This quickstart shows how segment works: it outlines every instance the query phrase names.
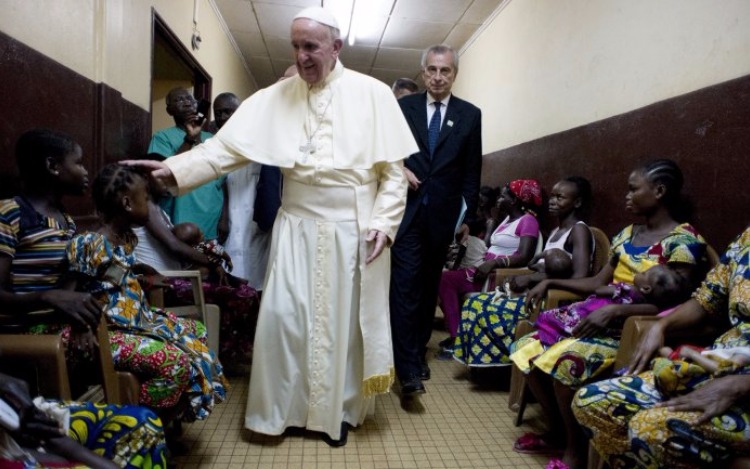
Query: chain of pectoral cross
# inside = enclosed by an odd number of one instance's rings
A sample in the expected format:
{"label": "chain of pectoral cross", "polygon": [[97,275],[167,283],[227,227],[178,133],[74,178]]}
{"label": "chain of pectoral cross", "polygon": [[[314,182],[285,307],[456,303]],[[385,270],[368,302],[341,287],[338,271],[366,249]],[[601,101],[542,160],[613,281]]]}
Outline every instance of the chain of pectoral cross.
{"label": "chain of pectoral cross", "polygon": [[[320,129],[323,122],[323,118],[333,99],[334,94],[334,90],[331,88],[331,95],[322,112],[317,116],[318,120],[317,125],[310,135],[309,135],[305,144],[300,146],[299,149],[302,154],[302,163],[306,163],[308,160],[311,154],[315,152],[315,145],[311,142]],[[310,114],[314,117],[316,116],[310,101],[310,88],[308,88],[307,103],[307,116],[305,124],[305,132],[307,135],[308,125],[310,122]]]}

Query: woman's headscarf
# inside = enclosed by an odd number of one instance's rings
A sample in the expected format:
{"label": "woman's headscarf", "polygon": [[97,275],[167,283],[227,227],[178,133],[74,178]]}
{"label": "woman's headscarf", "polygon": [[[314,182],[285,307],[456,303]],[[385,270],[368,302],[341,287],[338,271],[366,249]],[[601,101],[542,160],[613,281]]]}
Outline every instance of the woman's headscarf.
{"label": "woman's headscarf", "polygon": [[531,209],[539,207],[542,205],[542,194],[541,187],[537,181],[532,179],[518,179],[510,182],[508,185],[509,190],[515,197],[519,199],[526,208]]}

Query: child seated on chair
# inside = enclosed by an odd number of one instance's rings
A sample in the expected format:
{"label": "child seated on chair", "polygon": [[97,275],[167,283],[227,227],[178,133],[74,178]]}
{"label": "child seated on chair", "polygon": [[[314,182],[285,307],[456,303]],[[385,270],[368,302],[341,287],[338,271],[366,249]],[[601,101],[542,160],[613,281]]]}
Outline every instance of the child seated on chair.
{"label": "child seated on chair", "polygon": [[100,304],[106,314],[115,368],[136,374],[142,381],[139,399],[141,404],[156,408],[167,422],[180,415],[187,420],[204,419],[210,414],[215,404],[224,400],[227,384],[221,365],[213,352],[206,346],[206,330],[203,324],[149,306],[137,277],[139,267],[134,252],[138,239],[132,228],[147,223],[149,216],[149,196],[145,177],[129,167],[114,164],[105,167],[94,181],[92,191],[96,208],[102,219],[102,226],[98,231],[75,236],[71,241],[67,251],[70,271],[78,276],[80,289],[89,292]]}
{"label": "child seated on chair", "polygon": [[690,281],[666,265],[658,264],[642,272],[635,275],[633,285],[625,283],[613,283],[597,289],[594,294],[584,300],[572,304],[541,312],[535,324],[536,331],[518,340],[513,347],[513,352],[510,357],[524,372],[528,371],[534,358],[545,349],[566,338],[584,335],[586,320],[590,313],[608,305],[619,304],[653,304],[661,310],[680,304],[688,298],[691,292]]}

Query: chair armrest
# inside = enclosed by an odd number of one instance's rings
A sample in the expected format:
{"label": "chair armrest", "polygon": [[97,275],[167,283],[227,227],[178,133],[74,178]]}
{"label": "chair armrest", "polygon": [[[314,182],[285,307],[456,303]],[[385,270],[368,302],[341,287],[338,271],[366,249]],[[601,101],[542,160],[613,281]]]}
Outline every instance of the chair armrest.
{"label": "chair armrest", "polygon": [[550,289],[547,293],[542,310],[552,309],[560,307],[562,302],[571,302],[578,301],[582,299],[581,295],[566,290],[554,289]]}
{"label": "chair armrest", "polygon": [[501,268],[495,269],[495,285],[502,285],[508,277],[514,276],[527,275],[533,273],[533,270],[523,267],[519,268]]}
{"label": "chair armrest", "polygon": [[[195,305],[185,308],[191,312],[197,310],[199,319],[205,321],[206,312],[202,281],[202,276],[200,271],[196,270],[176,270],[172,271],[160,271],[159,273],[164,276],[170,278],[179,278],[188,279],[191,283],[192,292]],[[174,308],[164,304],[164,295],[162,289],[155,289],[158,293],[149,296],[149,300],[152,305],[159,307],[167,307],[171,311],[177,310],[178,313],[181,312],[182,307]]]}
{"label": "chair armrest", "polygon": [[632,357],[634,351],[641,339],[646,333],[660,318],[656,316],[632,316],[627,318],[623,326],[621,339],[614,364],[614,370],[618,370],[628,365]]}

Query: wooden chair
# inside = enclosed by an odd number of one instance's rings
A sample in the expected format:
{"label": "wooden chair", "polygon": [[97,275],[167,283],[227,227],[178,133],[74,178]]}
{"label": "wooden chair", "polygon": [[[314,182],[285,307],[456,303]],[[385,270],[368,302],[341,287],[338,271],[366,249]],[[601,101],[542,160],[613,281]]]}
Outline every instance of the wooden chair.
{"label": "wooden chair", "polygon": [[206,304],[204,295],[200,270],[177,270],[175,271],[163,271],[159,272],[166,277],[171,278],[181,278],[188,279],[191,283],[193,299],[193,305],[177,306],[165,305],[164,298],[164,290],[159,288],[154,289],[149,292],[148,297],[149,303],[153,306],[167,309],[178,316],[188,317],[192,319],[200,319],[206,327],[207,333],[207,341],[209,348],[218,354],[219,346],[220,316],[220,311],[218,306],[213,304]]}
{"label": "wooden chair", "polygon": [[[581,299],[580,295],[565,290],[551,289],[538,307],[530,311],[529,319],[520,321],[516,326],[515,335],[516,340],[533,331],[533,323],[541,310],[557,308],[564,302],[570,303]],[[515,425],[520,426],[523,421],[523,415],[531,394],[526,385],[526,375],[514,364],[512,365],[509,395],[509,409],[516,411]],[[606,234],[601,230],[595,227],[589,227],[594,239],[594,250],[592,264],[592,273],[599,272],[609,260],[610,241]]]}
{"label": "wooden chair", "polygon": [[[660,318],[656,316],[634,316],[628,318],[624,323],[620,345],[614,364],[614,369],[619,370],[629,365],[634,351],[640,341],[648,331]],[[680,332],[671,334],[667,339],[667,345],[676,346],[685,343],[690,343],[702,345],[708,345],[727,329],[721,330],[717,326],[708,325],[700,330],[700,334]],[[589,442],[588,457],[588,469],[599,469],[604,466],[604,462],[593,446]],[[728,462],[727,467],[732,468],[750,468],[750,456],[742,456],[734,458]],[[709,262],[715,266],[718,262],[718,254],[711,248],[707,253]]]}
{"label": "wooden chair", "polygon": [[[65,354],[65,348],[60,334],[35,335],[18,333],[24,327],[17,316],[0,314],[0,351],[4,360],[21,361],[33,369],[37,377],[39,391],[43,396],[69,400],[82,397],[72,395]],[[102,380],[102,387],[106,402],[117,404],[130,403],[137,403],[137,392],[135,402],[128,400],[128,392],[124,397],[120,390],[120,378],[114,368],[105,319],[103,315],[96,331],[96,338],[100,345],[96,358]],[[57,318],[52,309],[29,313],[25,318],[33,323],[55,322]]]}

